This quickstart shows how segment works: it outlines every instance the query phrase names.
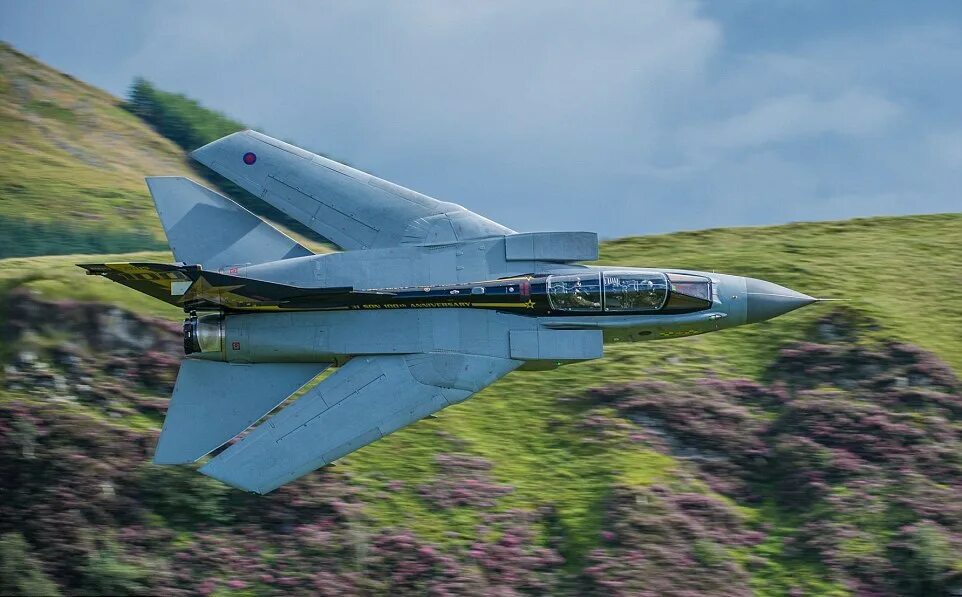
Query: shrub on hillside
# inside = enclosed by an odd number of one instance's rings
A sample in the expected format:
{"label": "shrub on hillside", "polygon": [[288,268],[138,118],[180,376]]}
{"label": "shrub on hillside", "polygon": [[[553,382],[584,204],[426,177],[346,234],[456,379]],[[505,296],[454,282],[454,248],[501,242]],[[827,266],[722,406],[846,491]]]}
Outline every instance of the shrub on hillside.
{"label": "shrub on hillside", "polygon": [[679,493],[661,485],[645,489],[616,487],[604,508],[603,545],[590,553],[584,572],[586,587],[590,592],[615,596],[630,595],[669,596],[717,594],[732,595],[751,595],[747,574],[729,548],[756,543],[762,536],[749,530],[734,511],[716,498],[699,494]]}
{"label": "shrub on hillside", "polygon": [[489,473],[492,464],[484,458],[463,454],[439,454],[434,457],[439,470],[435,478],[419,487],[418,491],[421,497],[435,506],[445,508],[464,506],[479,508],[492,508],[498,498],[511,492],[510,486],[493,483]]}
{"label": "shrub on hillside", "polygon": [[[781,349],[766,375],[771,384],[712,380],[689,383],[642,382],[589,390],[588,403],[612,406],[625,418],[635,423],[650,445],[682,458],[716,490],[740,499],[765,495],[798,523],[792,547],[799,556],[816,558],[838,580],[860,591],[888,594],[941,594],[961,588],[962,510],[962,388],[952,370],[931,353],[902,343],[861,344],[794,343]],[[644,567],[651,560],[626,554],[633,567]]]}

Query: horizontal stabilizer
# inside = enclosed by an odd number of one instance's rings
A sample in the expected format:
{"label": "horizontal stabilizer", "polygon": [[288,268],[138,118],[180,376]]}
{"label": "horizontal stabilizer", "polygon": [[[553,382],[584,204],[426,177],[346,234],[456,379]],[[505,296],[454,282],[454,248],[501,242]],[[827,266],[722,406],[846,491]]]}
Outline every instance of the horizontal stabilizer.
{"label": "horizontal stabilizer", "polygon": [[192,462],[222,445],[246,429],[326,368],[329,364],[317,363],[281,363],[241,364],[185,359],[181,366],[154,458],[156,464],[179,464]]}
{"label": "horizontal stabilizer", "polygon": [[177,261],[200,265],[206,270],[217,270],[233,266],[250,265],[291,258],[312,255],[313,253],[266,222],[233,201],[184,177],[148,177],[146,181],[167,236],[169,245]]}
{"label": "horizontal stabilizer", "polygon": [[215,272],[208,272],[195,265],[183,265],[152,263],[108,263],[104,264],[77,264],[91,275],[99,275],[186,310],[273,311],[287,309],[322,309],[343,305],[353,297],[383,293],[371,291],[356,291],[351,287],[298,287]]}

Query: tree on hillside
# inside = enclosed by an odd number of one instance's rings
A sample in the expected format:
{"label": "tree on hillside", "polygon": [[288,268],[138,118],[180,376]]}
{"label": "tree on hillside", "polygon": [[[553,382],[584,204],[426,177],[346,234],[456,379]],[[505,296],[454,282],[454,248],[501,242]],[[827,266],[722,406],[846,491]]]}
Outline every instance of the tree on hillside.
{"label": "tree on hillside", "polygon": [[145,79],[137,77],[130,88],[128,101],[125,106],[129,111],[143,119],[160,133],[187,151],[191,151],[207,143],[234,132],[245,129],[244,125],[218,112],[205,108],[198,102],[182,94],[161,91]]}

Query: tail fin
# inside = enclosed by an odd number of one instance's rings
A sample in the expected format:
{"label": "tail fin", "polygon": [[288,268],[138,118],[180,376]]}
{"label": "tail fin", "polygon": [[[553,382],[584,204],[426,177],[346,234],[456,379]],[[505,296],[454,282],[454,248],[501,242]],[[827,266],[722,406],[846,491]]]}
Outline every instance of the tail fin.
{"label": "tail fin", "polygon": [[324,363],[279,363],[241,364],[186,359],[182,362],[153,461],[158,464],[179,464],[192,462],[222,445],[254,423],[302,386],[329,366]]}
{"label": "tail fin", "polygon": [[146,181],[176,260],[184,263],[201,265],[205,270],[217,271],[231,266],[256,264],[309,255],[313,253],[233,201],[184,177],[148,177]]}

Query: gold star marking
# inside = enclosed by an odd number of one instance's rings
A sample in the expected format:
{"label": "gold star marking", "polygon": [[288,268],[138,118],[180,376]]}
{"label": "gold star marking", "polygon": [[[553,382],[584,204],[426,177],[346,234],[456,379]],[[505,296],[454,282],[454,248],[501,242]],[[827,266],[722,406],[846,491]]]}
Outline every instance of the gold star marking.
{"label": "gold star marking", "polygon": [[204,300],[216,304],[229,306],[232,303],[236,303],[238,298],[249,302],[249,300],[234,294],[231,292],[243,286],[243,285],[224,286],[216,287],[211,285],[204,277],[200,277],[191,286],[181,299],[182,302]]}

